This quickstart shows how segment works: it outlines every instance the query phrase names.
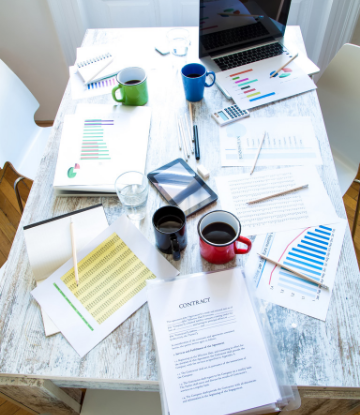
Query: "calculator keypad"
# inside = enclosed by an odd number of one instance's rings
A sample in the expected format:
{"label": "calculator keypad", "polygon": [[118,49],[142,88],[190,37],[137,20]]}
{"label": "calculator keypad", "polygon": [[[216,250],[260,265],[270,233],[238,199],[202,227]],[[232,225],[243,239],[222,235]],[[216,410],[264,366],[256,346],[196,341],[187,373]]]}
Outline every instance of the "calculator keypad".
{"label": "calculator keypad", "polygon": [[239,117],[247,113],[245,112],[247,111],[241,110],[237,105],[233,105],[235,106],[232,106],[225,108],[225,111],[229,117],[234,118]]}

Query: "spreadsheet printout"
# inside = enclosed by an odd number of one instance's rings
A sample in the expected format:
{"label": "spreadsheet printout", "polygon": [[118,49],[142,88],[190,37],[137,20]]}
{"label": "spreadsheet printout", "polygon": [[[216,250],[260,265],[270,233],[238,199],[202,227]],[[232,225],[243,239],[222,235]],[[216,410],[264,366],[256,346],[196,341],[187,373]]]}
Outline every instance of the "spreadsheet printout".
{"label": "spreadsheet printout", "polygon": [[32,292],[33,297],[37,300],[80,356],[84,356],[88,352],[146,302],[145,288],[147,279],[164,278],[173,278],[179,273],[123,214],[119,219],[110,226],[78,253],[79,286],[76,285],[72,258],[68,261]]}

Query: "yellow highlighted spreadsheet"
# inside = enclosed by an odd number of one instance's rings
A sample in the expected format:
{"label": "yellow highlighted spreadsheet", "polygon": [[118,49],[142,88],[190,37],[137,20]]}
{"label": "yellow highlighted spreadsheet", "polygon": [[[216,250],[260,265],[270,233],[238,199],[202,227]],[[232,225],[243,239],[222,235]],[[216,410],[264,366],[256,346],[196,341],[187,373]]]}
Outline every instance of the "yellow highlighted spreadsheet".
{"label": "yellow highlighted spreadsheet", "polygon": [[148,279],[155,279],[156,277],[130,249],[116,233],[113,233],[84,258],[78,263],[79,279],[79,286],[77,287],[73,268],[68,271],[61,279],[72,293],[100,325],[102,323],[139,292],[144,288]]}

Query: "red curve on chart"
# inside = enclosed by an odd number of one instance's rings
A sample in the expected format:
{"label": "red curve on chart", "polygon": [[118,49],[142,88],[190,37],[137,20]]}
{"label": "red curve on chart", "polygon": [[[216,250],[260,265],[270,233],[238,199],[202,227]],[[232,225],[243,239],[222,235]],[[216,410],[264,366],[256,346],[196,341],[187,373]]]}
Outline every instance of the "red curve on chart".
{"label": "red curve on chart", "polygon": [[[284,254],[288,248],[297,238],[301,236],[301,234],[302,234],[309,229],[311,228],[309,227],[305,229],[298,235],[288,244],[278,260],[279,263],[281,259]],[[277,266],[276,264],[271,272],[269,281],[269,285],[270,285],[272,277],[272,275]]]}

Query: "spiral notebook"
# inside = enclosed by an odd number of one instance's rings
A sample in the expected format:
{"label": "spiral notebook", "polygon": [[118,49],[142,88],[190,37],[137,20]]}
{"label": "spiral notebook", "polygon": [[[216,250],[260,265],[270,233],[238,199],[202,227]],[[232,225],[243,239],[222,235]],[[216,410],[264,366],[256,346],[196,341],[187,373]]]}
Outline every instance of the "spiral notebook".
{"label": "spiral notebook", "polygon": [[85,84],[89,84],[90,82],[94,82],[107,76],[108,75],[101,75],[104,69],[110,65],[113,61],[112,53],[108,52],[106,53],[83,60],[77,62],[76,64],[78,72],[83,79]]}

